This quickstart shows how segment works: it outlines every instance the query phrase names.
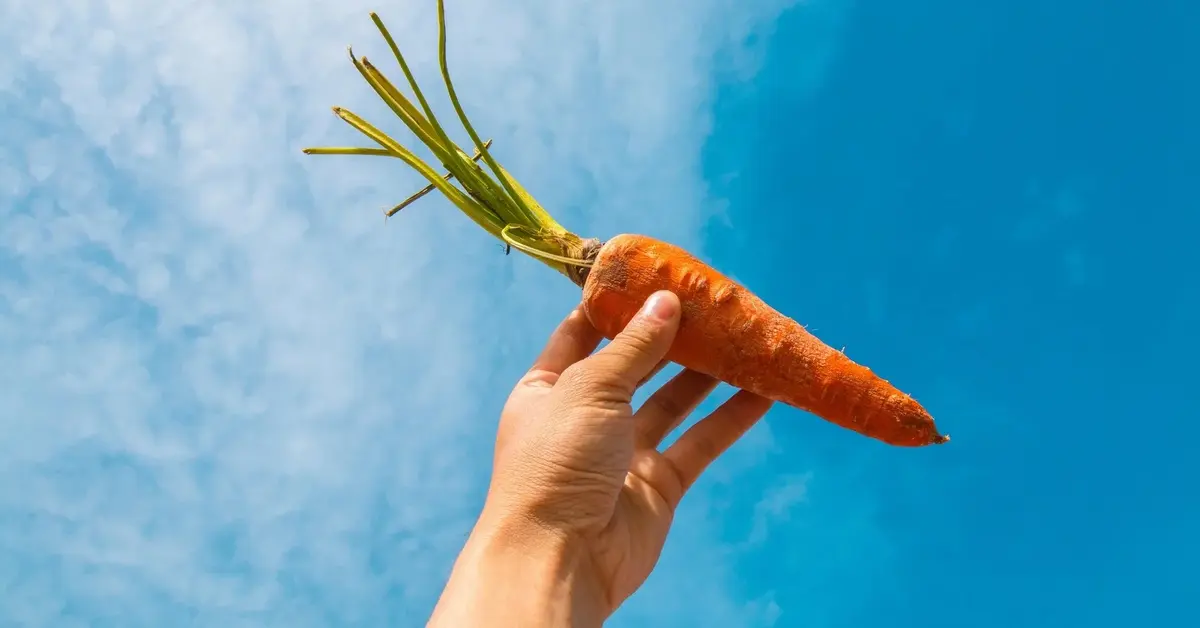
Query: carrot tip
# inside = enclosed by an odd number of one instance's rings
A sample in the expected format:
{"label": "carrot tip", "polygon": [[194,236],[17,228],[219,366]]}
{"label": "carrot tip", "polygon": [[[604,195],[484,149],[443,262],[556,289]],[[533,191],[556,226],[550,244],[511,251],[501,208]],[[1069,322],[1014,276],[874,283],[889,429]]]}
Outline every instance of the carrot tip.
{"label": "carrot tip", "polygon": [[939,444],[937,445],[948,443],[951,439],[949,435],[939,435],[935,440],[933,444]]}

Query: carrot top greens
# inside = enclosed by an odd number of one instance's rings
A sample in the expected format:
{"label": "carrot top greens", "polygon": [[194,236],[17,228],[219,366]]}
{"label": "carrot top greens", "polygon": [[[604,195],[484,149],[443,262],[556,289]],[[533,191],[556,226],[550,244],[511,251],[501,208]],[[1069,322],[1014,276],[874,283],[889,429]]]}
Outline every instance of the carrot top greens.
{"label": "carrot top greens", "polygon": [[[349,50],[351,61],[377,94],[430,151],[448,172],[441,176],[426,162],[385,133],[347,109],[334,107],[335,114],[383,148],[337,147],[307,148],[304,153],[320,155],[360,155],[393,157],[402,160],[430,181],[430,186],[389,210],[387,216],[393,215],[418,198],[435,188],[474,221],[495,237],[557,270],[581,285],[585,270],[592,263],[587,259],[598,243],[594,240],[585,240],[567,230],[552,218],[514,178],[495,161],[488,150],[492,140],[483,142],[469,121],[459,101],[451,80],[447,62],[444,0],[438,0],[439,43],[439,64],[449,97],[458,117],[474,144],[474,156],[469,156],[453,142],[439,122],[388,30],[374,12],[370,15],[398,62],[419,105],[420,110],[365,57],[360,60]],[[491,173],[476,163],[481,157]]]}

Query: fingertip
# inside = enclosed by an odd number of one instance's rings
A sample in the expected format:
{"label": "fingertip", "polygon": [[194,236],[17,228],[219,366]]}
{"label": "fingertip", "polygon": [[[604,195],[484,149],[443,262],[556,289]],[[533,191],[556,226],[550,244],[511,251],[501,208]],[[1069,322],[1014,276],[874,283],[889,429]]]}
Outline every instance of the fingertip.
{"label": "fingertip", "polygon": [[638,311],[608,345],[590,358],[591,365],[602,373],[602,377],[618,383],[631,394],[636,390],[640,382],[650,376],[658,364],[668,360],[667,355],[677,332],[682,308],[678,296],[668,290],[660,290],[647,297]]}
{"label": "fingertip", "polygon": [[659,290],[652,294],[645,302],[639,316],[647,320],[657,322],[668,322],[677,317],[681,311],[681,302],[676,294],[668,290]]}
{"label": "fingertip", "polygon": [[561,328],[584,329],[593,327],[590,319],[587,315],[582,304],[579,304],[568,313],[559,326]]}

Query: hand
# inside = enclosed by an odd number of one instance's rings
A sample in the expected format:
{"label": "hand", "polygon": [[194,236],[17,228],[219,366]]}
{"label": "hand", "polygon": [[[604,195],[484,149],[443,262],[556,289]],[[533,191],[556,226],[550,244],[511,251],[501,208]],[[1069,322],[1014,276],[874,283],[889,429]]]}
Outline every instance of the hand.
{"label": "hand", "polygon": [[645,581],[660,556],[677,504],[706,467],[764,415],[772,402],[741,390],[660,454],[660,444],[718,384],[714,378],[686,369],[653,394],[635,414],[630,404],[635,391],[661,368],[679,325],[681,307],[676,295],[662,291],[652,296],[639,314],[608,346],[593,354],[602,337],[578,308],[558,327],[530,371],[517,384],[503,410],[498,431],[492,480],[483,513],[459,560],[432,621],[454,616],[456,622],[493,621],[504,608],[514,625],[598,625]]}

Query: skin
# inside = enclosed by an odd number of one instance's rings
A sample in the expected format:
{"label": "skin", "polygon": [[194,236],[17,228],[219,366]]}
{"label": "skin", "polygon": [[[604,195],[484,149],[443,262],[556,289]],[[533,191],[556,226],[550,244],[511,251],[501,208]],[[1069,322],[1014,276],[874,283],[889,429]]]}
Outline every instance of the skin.
{"label": "skin", "polygon": [[660,557],[677,505],[702,472],[765,414],[773,402],[742,390],[678,438],[669,448],[659,452],[660,443],[717,387],[715,378],[685,369],[657,391],[635,412],[631,404],[635,391],[665,364],[664,359],[679,328],[681,301],[671,292],[656,292],[648,298],[637,316],[603,349],[595,351],[603,337],[578,307],[560,324],[528,373],[520,379],[503,409],[497,435],[492,478],[483,510],[457,561],[430,621],[429,626],[516,625],[531,627],[568,626],[599,626],[646,580]]}

